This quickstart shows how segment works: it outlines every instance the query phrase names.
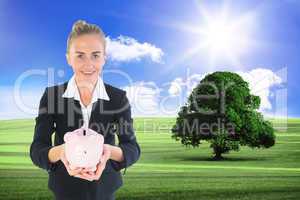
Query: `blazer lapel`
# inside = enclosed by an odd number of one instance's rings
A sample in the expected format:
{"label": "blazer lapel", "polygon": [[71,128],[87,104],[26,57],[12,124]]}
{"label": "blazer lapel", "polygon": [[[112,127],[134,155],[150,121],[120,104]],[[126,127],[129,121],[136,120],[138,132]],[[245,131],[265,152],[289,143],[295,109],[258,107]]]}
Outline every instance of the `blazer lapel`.
{"label": "blazer lapel", "polygon": [[[76,100],[73,99],[75,98],[64,98],[66,103],[65,116],[65,118],[67,122],[67,126],[72,130],[82,127],[84,123],[83,118],[80,102]],[[100,99],[99,99],[93,104],[89,121],[89,128],[99,132],[99,126],[101,126],[106,125],[108,121],[109,122],[112,117],[112,115],[107,113],[102,112],[107,110],[107,105],[106,100]],[[100,129],[105,129],[105,127],[100,127]]]}
{"label": "blazer lapel", "polygon": [[66,113],[65,113],[67,120],[68,127],[73,127],[73,129],[75,129],[79,128],[83,126],[83,118],[81,108],[79,101],[75,100],[73,99],[75,98],[66,98],[67,104]]}
{"label": "blazer lapel", "polygon": [[101,113],[101,109],[102,111],[103,109],[104,100],[100,99],[98,99],[97,102],[94,103],[92,108],[91,115],[89,123],[89,127],[91,128],[93,127],[93,123],[99,123],[99,121],[102,122],[105,120],[105,116]]}
{"label": "blazer lapel", "polygon": [[102,99],[98,99],[98,101],[94,103],[94,105],[92,109],[91,116],[89,123],[89,128],[90,128],[106,137],[107,133],[108,135],[111,127],[112,127],[113,123],[113,114],[109,113],[104,113],[108,111],[108,108],[109,106],[107,101]]}

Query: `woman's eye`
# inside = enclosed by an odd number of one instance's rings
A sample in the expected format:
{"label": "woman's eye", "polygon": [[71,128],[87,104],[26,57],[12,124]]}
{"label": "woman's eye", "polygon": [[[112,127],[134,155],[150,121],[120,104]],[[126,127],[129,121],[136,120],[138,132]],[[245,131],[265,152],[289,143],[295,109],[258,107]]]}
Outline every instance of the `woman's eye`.
{"label": "woman's eye", "polygon": [[95,58],[99,58],[99,55],[96,54],[92,56]]}
{"label": "woman's eye", "polygon": [[83,55],[80,54],[76,57],[80,58],[83,58]]}

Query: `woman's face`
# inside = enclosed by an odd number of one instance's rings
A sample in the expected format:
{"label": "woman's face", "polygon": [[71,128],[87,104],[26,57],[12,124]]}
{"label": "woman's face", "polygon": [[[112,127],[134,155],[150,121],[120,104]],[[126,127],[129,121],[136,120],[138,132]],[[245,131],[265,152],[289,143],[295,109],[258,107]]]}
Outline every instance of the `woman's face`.
{"label": "woman's face", "polygon": [[102,70],[103,66],[105,63],[105,56],[104,45],[99,35],[95,34],[85,34],[73,39],[70,46],[69,53],[67,53],[67,58],[68,64],[72,67],[77,81],[97,81],[98,77]]}

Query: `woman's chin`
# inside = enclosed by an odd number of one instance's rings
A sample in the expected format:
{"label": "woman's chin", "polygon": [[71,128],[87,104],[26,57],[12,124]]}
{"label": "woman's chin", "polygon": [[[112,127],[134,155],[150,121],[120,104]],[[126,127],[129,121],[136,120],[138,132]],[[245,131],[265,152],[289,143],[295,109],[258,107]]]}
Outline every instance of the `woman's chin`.
{"label": "woman's chin", "polygon": [[[93,84],[94,85],[98,79],[98,75],[96,73],[92,75],[82,75],[81,73],[79,77],[78,74],[76,78],[77,84],[78,84],[82,86],[88,86],[88,88],[90,84]],[[87,84],[89,85],[86,85]]]}

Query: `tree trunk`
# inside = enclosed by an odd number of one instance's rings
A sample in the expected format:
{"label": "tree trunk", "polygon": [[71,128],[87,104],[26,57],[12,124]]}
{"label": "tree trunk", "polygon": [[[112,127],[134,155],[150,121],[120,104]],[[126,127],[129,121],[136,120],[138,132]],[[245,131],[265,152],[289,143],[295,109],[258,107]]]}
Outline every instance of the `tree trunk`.
{"label": "tree trunk", "polygon": [[216,160],[222,160],[223,159],[222,154],[221,147],[218,147],[214,148],[214,151],[215,155],[213,159]]}

